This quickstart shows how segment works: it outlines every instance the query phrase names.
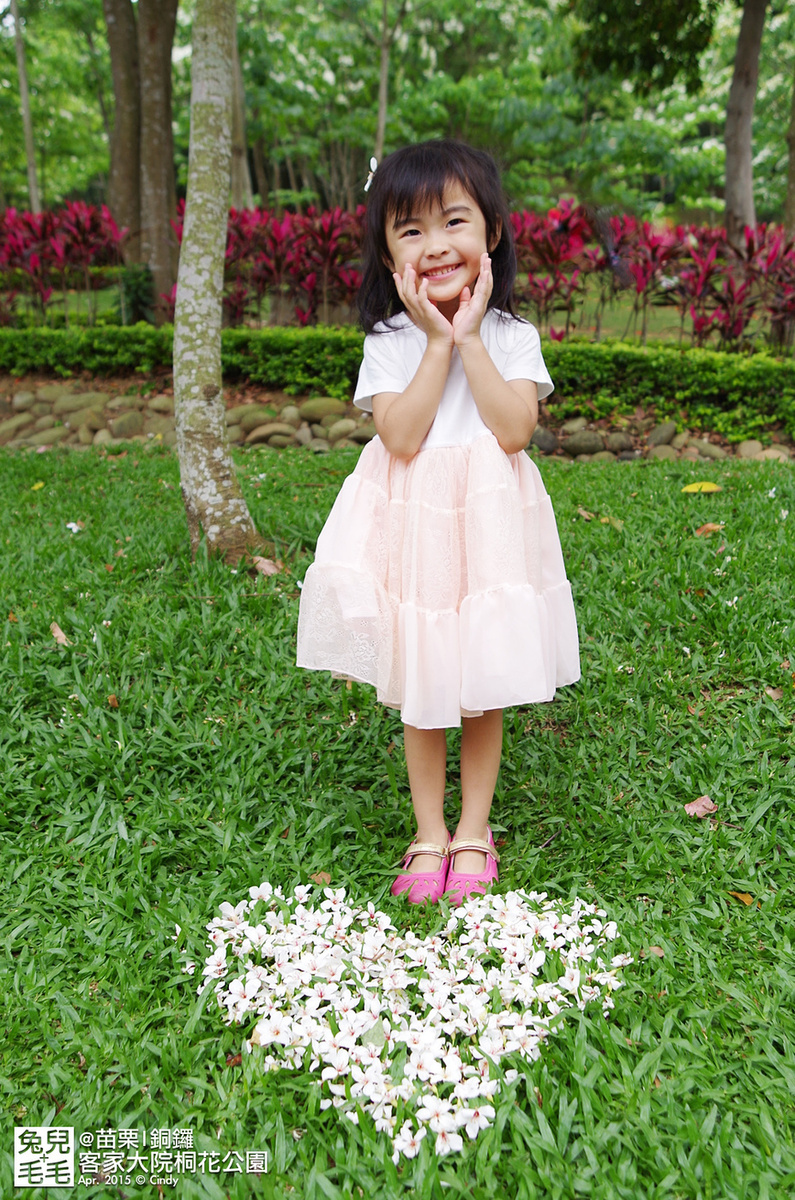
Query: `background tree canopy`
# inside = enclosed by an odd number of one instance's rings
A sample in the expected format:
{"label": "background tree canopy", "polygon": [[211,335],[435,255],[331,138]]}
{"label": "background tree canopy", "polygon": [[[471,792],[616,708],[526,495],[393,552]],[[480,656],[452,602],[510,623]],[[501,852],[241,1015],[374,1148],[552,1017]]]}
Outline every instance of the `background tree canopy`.
{"label": "background tree canopy", "polygon": [[[390,36],[386,151],[412,139],[457,135],[491,148],[504,164],[507,188],[516,206],[544,207],[566,194],[651,215],[719,219],[723,208],[723,127],[741,9],[733,0],[707,0],[638,5],[630,0],[483,0],[470,11],[448,0],[387,0],[386,15]],[[383,0],[320,0],[288,7],[279,0],[238,0],[238,38],[245,95],[246,133],[255,199],[264,204],[313,201],[323,206],[356,206],[376,138]],[[18,0],[26,50],[40,190],[45,207],[78,197],[98,201],[107,197],[114,90],[101,0]],[[772,3],[765,26],[754,128],[754,182],[758,219],[779,220],[783,217],[787,174],[787,143],[795,54],[795,5]],[[0,205],[27,207],[26,167],[10,1],[0,0]],[[181,0],[173,54],[173,113],[177,191],[183,194],[187,167],[192,0]]]}

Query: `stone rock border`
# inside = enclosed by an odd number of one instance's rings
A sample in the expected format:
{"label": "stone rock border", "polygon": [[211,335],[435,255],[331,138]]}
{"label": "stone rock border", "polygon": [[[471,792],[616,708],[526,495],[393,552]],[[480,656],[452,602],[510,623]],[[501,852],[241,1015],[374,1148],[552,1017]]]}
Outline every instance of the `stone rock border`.
{"label": "stone rock border", "polygon": [[[108,391],[82,390],[73,382],[33,382],[27,385],[0,387],[0,445],[12,450],[38,451],[56,445],[74,449],[120,446],[130,443],[171,446],[176,442],[173,391],[167,388],[147,394],[130,390],[123,382]],[[731,457],[755,461],[775,460],[792,461],[795,454],[792,444],[781,435],[765,448],[759,440],[748,440],[732,446],[717,436],[679,431],[674,420],[658,422],[651,416],[621,422],[621,429],[580,417],[565,422],[556,431],[548,423],[536,429],[529,448],[540,454],[580,462],[621,462],[643,458],[709,461]],[[270,450],[303,444],[316,453],[365,444],[376,434],[371,416],[331,397],[300,398],[249,388],[244,390],[245,402],[232,390],[225,413],[230,443]]]}
{"label": "stone rock border", "polygon": [[530,443],[544,454],[561,454],[576,462],[595,462],[633,461],[640,458],[669,460],[712,461],[734,457],[749,461],[763,461],[770,460],[791,461],[795,454],[792,443],[774,432],[772,444],[765,448],[760,440],[749,439],[733,445],[713,434],[679,431],[674,420],[657,421],[653,416],[626,420],[623,428],[607,430],[598,427],[583,416],[565,421],[557,434],[539,425]]}

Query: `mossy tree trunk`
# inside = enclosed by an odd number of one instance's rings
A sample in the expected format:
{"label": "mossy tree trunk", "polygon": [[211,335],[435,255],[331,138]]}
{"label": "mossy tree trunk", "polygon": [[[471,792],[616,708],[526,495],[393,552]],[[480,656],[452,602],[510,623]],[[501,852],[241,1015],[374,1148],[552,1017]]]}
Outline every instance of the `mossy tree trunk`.
{"label": "mossy tree trunk", "polygon": [[234,562],[257,543],[257,534],[235,474],[227,440],[221,376],[221,326],[223,279],[230,177],[235,0],[198,0],[194,17],[189,165],[185,220],[178,275],[174,338],[174,376],[177,440],[182,489],[194,556],[203,530],[210,550]]}

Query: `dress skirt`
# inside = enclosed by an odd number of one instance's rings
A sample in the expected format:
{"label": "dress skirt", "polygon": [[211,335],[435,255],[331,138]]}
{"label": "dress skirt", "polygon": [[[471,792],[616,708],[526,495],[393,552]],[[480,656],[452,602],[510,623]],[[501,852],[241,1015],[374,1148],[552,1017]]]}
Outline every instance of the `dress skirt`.
{"label": "dress skirt", "polygon": [[402,721],[418,728],[459,727],[462,717],[521,704],[552,701],[557,687],[575,682],[580,676],[576,619],[551,503],[535,463],[523,452],[507,456],[489,431],[466,444],[422,449],[409,461],[393,457],[377,437],[365,447],[354,471],[345,481],[318,540],[315,559],[303,582],[298,629],[298,665],[373,685],[381,702],[400,710]]}

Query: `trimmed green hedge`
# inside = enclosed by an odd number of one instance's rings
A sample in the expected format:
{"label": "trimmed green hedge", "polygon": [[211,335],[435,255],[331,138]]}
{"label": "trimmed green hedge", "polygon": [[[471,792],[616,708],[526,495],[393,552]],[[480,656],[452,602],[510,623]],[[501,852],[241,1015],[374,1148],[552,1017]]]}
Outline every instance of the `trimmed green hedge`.
{"label": "trimmed green hedge", "polygon": [[[544,344],[545,357],[556,386],[548,406],[559,417],[579,414],[603,417],[632,413],[637,406],[680,419],[692,427],[709,428],[735,441],[777,423],[795,438],[795,360],[760,354],[749,356],[652,344],[645,348],[615,342],[591,343],[574,341]],[[222,362],[226,379],[248,379],[286,392],[328,394],[347,400],[351,395],[361,359],[363,336],[356,328],[311,328],[227,329],[222,334]],[[171,365],[173,329],[140,324],[130,327],[95,327],[83,329],[0,329],[0,372],[16,375],[44,371],[66,376],[85,370],[100,376],[136,371],[146,373]]]}
{"label": "trimmed green hedge", "polygon": [[[296,394],[309,392],[332,395],[349,400],[362,356],[363,334],[354,328],[311,328],[306,329],[278,328],[259,330],[232,328],[222,331],[222,363],[225,379],[243,378]],[[127,327],[0,329],[0,371],[18,376],[41,371],[67,376],[86,370],[96,375],[112,375],[134,370],[145,374],[172,364],[173,328],[142,323]]]}
{"label": "trimmed green hedge", "polygon": [[354,327],[332,328],[313,327],[300,329],[278,327],[257,331],[236,327],[222,331],[222,361],[225,378],[244,378],[295,394],[310,392],[330,395],[348,401],[352,394],[362,357],[363,333]]}
{"label": "trimmed green hedge", "polygon": [[41,327],[24,329],[0,328],[0,371],[15,375],[22,375],[33,372],[51,372],[56,375],[67,376],[85,371],[98,375],[122,374],[132,369],[146,373],[172,364],[173,330],[169,325],[158,329],[148,324],[140,323],[134,326],[98,326],[75,328],[53,328]]}
{"label": "trimmed green hedge", "polygon": [[653,409],[658,415],[675,417],[690,425],[715,431],[736,442],[754,432],[779,423],[795,438],[795,359],[778,359],[763,353],[748,356],[703,349],[680,349],[674,346],[654,345],[645,348],[619,343],[584,343],[575,341],[544,346],[545,357],[556,388],[549,404],[561,415],[591,411],[595,417],[632,413],[637,405]]}

